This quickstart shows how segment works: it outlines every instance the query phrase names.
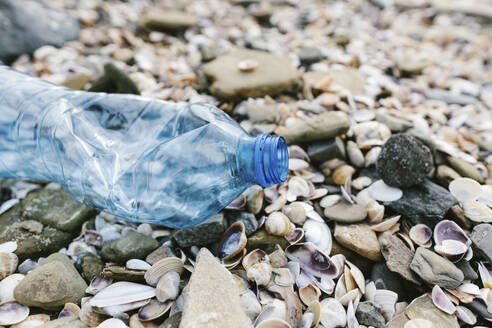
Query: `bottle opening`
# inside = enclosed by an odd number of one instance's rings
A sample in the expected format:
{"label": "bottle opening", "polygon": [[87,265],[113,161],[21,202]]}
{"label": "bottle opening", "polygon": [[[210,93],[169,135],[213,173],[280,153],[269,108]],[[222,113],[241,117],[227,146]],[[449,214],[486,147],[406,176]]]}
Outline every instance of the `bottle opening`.
{"label": "bottle opening", "polygon": [[277,184],[282,183],[286,180],[288,173],[288,150],[286,142],[283,137],[268,135],[270,134],[261,134],[255,138],[254,163],[255,181],[263,187],[267,187],[272,184]]}

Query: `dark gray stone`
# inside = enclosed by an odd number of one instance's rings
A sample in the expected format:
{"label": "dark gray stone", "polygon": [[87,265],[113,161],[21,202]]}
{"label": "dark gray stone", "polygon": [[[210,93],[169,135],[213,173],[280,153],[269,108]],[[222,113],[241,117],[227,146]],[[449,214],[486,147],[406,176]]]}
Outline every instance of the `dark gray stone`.
{"label": "dark gray stone", "polygon": [[77,39],[80,30],[80,26],[76,19],[66,12],[47,6],[43,1],[29,0],[17,1],[19,0],[0,0],[0,20],[1,24],[0,53],[0,59],[9,62],[13,60],[19,55],[27,53],[31,53],[38,48],[45,45],[62,46],[66,41]]}
{"label": "dark gray stone", "polygon": [[80,267],[82,277],[88,282],[89,282],[96,276],[101,274],[104,268],[104,262],[99,258],[95,255],[91,253],[84,253],[77,261]]}
{"label": "dark gray stone", "polygon": [[110,63],[104,65],[104,74],[97,80],[93,83],[89,91],[94,92],[118,93],[127,94],[134,94],[139,95],[140,93],[134,81],[124,72],[119,69],[114,65]]}
{"label": "dark gray stone", "polygon": [[258,226],[258,222],[256,218],[252,213],[244,212],[235,212],[231,211],[227,216],[228,220],[228,226],[229,226],[236,222],[241,221],[244,223],[246,236],[249,236],[255,232],[257,230]]}
{"label": "dark gray stone", "polygon": [[199,246],[204,246],[218,241],[222,238],[222,234],[225,229],[224,214],[220,213],[208,218],[201,223],[195,226],[177,231],[174,235],[173,238],[177,243],[181,247],[189,247],[194,245]]}
{"label": "dark gray stone", "polygon": [[400,238],[388,231],[386,231],[379,236],[379,240],[383,257],[385,258],[388,269],[400,275],[407,280],[415,284],[420,285],[420,282],[415,275],[410,269],[410,264],[412,261],[414,254]]}
{"label": "dark gray stone", "polygon": [[159,327],[160,328],[178,328],[181,321],[182,313],[183,312],[179,312],[172,315],[163,322]]}
{"label": "dark gray stone", "polygon": [[492,225],[487,223],[483,223],[485,224],[480,224],[474,227],[470,237],[473,243],[474,249],[481,257],[487,261],[492,263]]}
{"label": "dark gray stone", "polygon": [[326,141],[316,142],[309,145],[307,151],[308,155],[313,162],[321,163],[328,160],[335,158],[343,159],[346,155],[343,141],[338,137],[331,139]]}
{"label": "dark gray stone", "polygon": [[314,47],[303,47],[300,52],[299,55],[299,59],[302,65],[310,65],[314,63],[318,62],[323,59],[323,55],[319,49]]}
{"label": "dark gray stone", "polygon": [[401,279],[399,275],[389,270],[388,266],[383,262],[374,263],[371,274],[371,279],[375,284],[377,289],[385,289],[390,290],[400,295],[405,295],[405,291]]}
{"label": "dark gray stone", "polygon": [[154,250],[159,247],[159,243],[156,240],[149,236],[135,231],[128,231],[121,237],[105,244],[102,249],[100,255],[107,261],[118,263],[124,263],[130,259],[145,259],[146,256]]}
{"label": "dark gray stone", "polygon": [[377,305],[369,301],[364,302],[360,302],[357,308],[356,312],[356,316],[358,323],[367,326],[372,326],[376,328],[385,328],[385,318],[381,313]]}
{"label": "dark gray stone", "polygon": [[456,201],[449,191],[427,179],[422,184],[409,188],[403,190],[403,196],[399,200],[391,202],[385,202],[384,205],[389,207],[392,210],[410,219],[415,224],[422,223],[432,227],[442,220],[447,212],[456,202]]}
{"label": "dark gray stone", "polygon": [[405,134],[397,134],[392,136],[384,145],[376,163],[376,169],[386,184],[397,187],[406,188],[422,183],[426,177],[433,169],[433,158],[429,148],[413,136]]}
{"label": "dark gray stone", "polygon": [[463,272],[464,276],[465,281],[466,280],[470,280],[472,281],[478,279],[478,275],[469,262],[463,259],[454,264]]}
{"label": "dark gray stone", "polygon": [[483,300],[478,297],[476,297],[473,301],[472,303],[467,303],[462,304],[480,316],[485,319],[492,319],[492,313],[488,311],[488,309],[487,305]]}

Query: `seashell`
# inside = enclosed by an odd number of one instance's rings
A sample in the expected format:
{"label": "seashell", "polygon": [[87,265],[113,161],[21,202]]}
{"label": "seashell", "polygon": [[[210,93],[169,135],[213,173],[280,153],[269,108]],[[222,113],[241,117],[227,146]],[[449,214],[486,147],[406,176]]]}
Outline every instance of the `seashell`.
{"label": "seashell", "polygon": [[293,158],[302,159],[309,162],[309,158],[308,154],[304,151],[305,150],[297,145],[288,146],[289,158]]}
{"label": "seashell", "polygon": [[315,327],[319,325],[321,311],[320,302],[316,301],[313,301],[308,307],[306,311],[306,312],[311,313],[313,313],[314,316],[312,322],[311,327]]}
{"label": "seashell", "polygon": [[352,275],[348,266],[346,265],[344,268],[344,273],[342,277],[344,279],[344,283],[346,291],[348,292],[357,288],[357,285]]}
{"label": "seashell", "polygon": [[359,289],[355,289],[348,291],[346,294],[339,298],[339,302],[344,306],[348,306],[350,302],[354,302],[356,299],[361,297],[362,295]]}
{"label": "seashell", "polygon": [[71,303],[66,303],[64,306],[64,307],[60,312],[58,316],[58,318],[71,317],[79,317],[80,311],[81,310],[79,306],[77,304]]}
{"label": "seashell", "polygon": [[2,204],[0,207],[0,214],[2,214],[11,208],[15,205],[19,203],[20,199],[16,198],[15,198],[8,200],[2,203]]}
{"label": "seashell", "polygon": [[437,245],[441,245],[444,240],[451,240],[458,241],[466,245],[467,247],[471,245],[471,241],[463,230],[453,221],[447,220],[443,220],[436,225],[434,229],[434,240]]}
{"label": "seashell", "polygon": [[398,295],[394,292],[389,290],[379,289],[375,293],[373,302],[381,307],[381,312],[386,320],[387,321],[391,320],[395,313],[395,305],[398,299]]}
{"label": "seashell", "polygon": [[282,194],[274,200],[271,204],[266,207],[265,208],[265,213],[270,214],[270,213],[278,211],[286,204],[287,200],[287,196],[286,194]]}
{"label": "seashell", "polygon": [[284,214],[280,212],[272,212],[267,218],[265,222],[265,228],[267,232],[273,235],[280,236],[286,236],[290,234],[294,228],[293,224],[290,221],[288,217]]}
{"label": "seashell", "polygon": [[16,241],[10,241],[0,244],[0,253],[13,253],[17,250],[17,246],[18,246]]}
{"label": "seashell", "polygon": [[292,291],[287,291],[284,297],[286,305],[286,317],[287,321],[291,327],[299,327],[302,319],[302,305],[297,295]]}
{"label": "seashell", "polygon": [[481,185],[482,193],[478,199],[478,201],[490,207],[492,207],[492,186],[490,185]]}
{"label": "seashell", "polygon": [[328,192],[328,190],[324,188],[318,188],[316,189],[315,189],[313,194],[311,196],[306,199],[310,200],[315,200],[324,197]]}
{"label": "seashell", "polygon": [[462,203],[463,210],[466,217],[472,221],[477,222],[488,223],[492,222],[492,209],[484,204],[474,200],[467,200]]}
{"label": "seashell", "polygon": [[311,172],[313,173],[313,177],[310,179],[312,183],[323,183],[325,180],[325,175],[324,177],[323,173],[315,171],[316,172]]}
{"label": "seashell", "polygon": [[380,153],[382,149],[381,147],[373,147],[366,153],[365,158],[365,167],[370,167],[370,166],[375,164]]}
{"label": "seashell", "polygon": [[151,300],[148,304],[140,308],[138,312],[138,319],[143,322],[148,321],[154,320],[159,318],[168,312],[171,308],[172,302],[170,301],[163,303],[156,300]]}
{"label": "seashell", "polygon": [[44,325],[46,323],[50,321],[50,316],[45,314],[37,314],[35,315],[31,315],[29,316],[21,322],[10,326],[10,328],[29,328],[40,327]]}
{"label": "seashell", "polygon": [[475,296],[462,292],[458,290],[448,290],[444,293],[451,299],[451,301],[457,304],[460,302],[467,304],[473,302]]}
{"label": "seashell", "polygon": [[138,315],[139,314],[134,314],[130,317],[129,322],[129,327],[132,328],[158,328],[158,325],[155,323],[151,321],[147,322],[143,322],[139,320]]}
{"label": "seashell", "polygon": [[101,275],[97,275],[97,276],[93,278],[86,290],[86,293],[90,294],[95,295],[100,291],[105,288],[111,285],[113,281],[114,280]]}
{"label": "seashell", "polygon": [[307,217],[305,208],[302,204],[301,202],[294,202],[290,204],[283,207],[282,208],[282,213],[286,215],[290,220],[292,222],[296,224],[303,224]]}
{"label": "seashell", "polygon": [[478,265],[478,269],[481,280],[484,287],[487,288],[492,289],[492,276],[486,267],[484,266],[482,262],[479,262]]}
{"label": "seashell", "polygon": [[[173,300],[177,298],[179,291],[180,277],[178,273],[171,271],[161,277],[156,287],[156,297],[159,302],[165,302],[169,300]],[[146,320],[141,320],[144,321]]]}
{"label": "seashell", "polygon": [[104,321],[97,326],[97,328],[128,328],[128,327],[122,320],[114,318],[111,318]]}
{"label": "seashell", "polygon": [[145,280],[148,284],[152,286],[156,286],[161,277],[167,273],[172,271],[180,274],[183,270],[183,261],[176,257],[168,257],[163,259],[162,259],[152,265],[150,269],[147,270],[144,276]]}
{"label": "seashell", "polygon": [[276,268],[278,269],[274,269],[274,273],[276,273],[274,280],[277,285],[282,286],[289,287],[287,286],[292,286],[295,282],[294,278],[291,272],[288,268]]}
{"label": "seashell", "polygon": [[294,244],[298,243],[303,240],[305,233],[303,229],[301,228],[296,228],[292,230],[292,232],[288,235],[283,237],[290,243],[288,244]]}
{"label": "seashell", "polygon": [[397,224],[401,216],[399,215],[392,217],[381,222],[377,224],[370,226],[370,229],[377,232],[382,232],[386,231],[390,229],[396,224]]}
{"label": "seashell", "polygon": [[18,263],[18,259],[17,255],[13,253],[1,252],[0,255],[0,281],[6,277],[12,274],[16,271]]}
{"label": "seashell", "polygon": [[[300,327],[304,328],[308,328],[312,327],[315,319],[315,315],[313,313],[309,312],[305,312],[302,317],[302,319]],[[323,327],[321,326],[317,326],[321,328]]]}
{"label": "seashell", "polygon": [[239,196],[228,205],[227,204],[226,209],[233,210],[238,210],[243,208],[246,204],[246,198],[244,194],[242,194]]}
{"label": "seashell", "polygon": [[106,314],[110,316],[115,317],[119,316],[125,313],[133,310],[138,309],[146,305],[150,302],[150,299],[146,299],[139,301],[131,302],[123,304],[109,306],[101,308],[97,307],[92,307],[93,311],[102,314]]}
{"label": "seashell", "polygon": [[246,255],[242,260],[242,264],[244,268],[246,271],[254,265],[258,263],[269,263],[270,261],[269,257],[263,250],[259,249],[255,249]]}
{"label": "seashell", "polygon": [[336,278],[343,273],[343,267],[344,269],[346,259],[344,255],[342,254],[336,254],[331,257],[332,262],[335,264],[335,265],[339,274]]}
{"label": "seashell", "polygon": [[359,328],[359,326],[358,322],[356,318],[354,305],[352,301],[350,301],[347,308],[347,328]]}
{"label": "seashell", "polygon": [[369,186],[372,182],[371,178],[370,178],[366,176],[361,176],[352,181],[352,187],[353,187],[358,190],[361,190]]}
{"label": "seashell", "polygon": [[432,229],[427,226],[424,224],[417,224],[410,229],[409,234],[410,239],[419,246],[428,247],[432,244],[431,237],[432,239]]}
{"label": "seashell", "polygon": [[255,320],[254,325],[256,328],[261,323],[266,320],[275,319],[279,319],[283,320],[286,319],[286,314],[287,308],[285,302],[282,300],[277,299],[273,299],[270,303],[263,307],[261,312]]}
{"label": "seashell", "polygon": [[365,206],[366,207],[370,223],[377,223],[381,222],[384,216],[385,207],[374,200],[370,200]]}
{"label": "seashell", "polygon": [[247,270],[247,276],[249,280],[253,281],[258,285],[267,285],[270,281],[272,274],[272,268],[270,264],[265,262],[261,262],[253,265]]}
{"label": "seashell", "polygon": [[299,288],[299,295],[302,302],[307,306],[313,302],[315,301],[319,301],[320,295],[321,297],[321,292],[319,288],[311,284],[309,284],[301,288]]}
{"label": "seashell", "polygon": [[312,243],[321,251],[327,254],[331,254],[332,244],[332,237],[330,229],[327,224],[323,222],[320,222],[310,219],[306,220],[303,226],[305,240]]}
{"label": "seashell", "polygon": [[469,325],[473,325],[476,324],[477,320],[476,316],[472,311],[467,308],[463,306],[456,306],[456,315],[458,319],[465,323]]}
{"label": "seashell", "polygon": [[292,158],[290,159],[289,160],[289,170],[296,171],[307,169],[309,167],[309,163],[302,159]]}
{"label": "seashell", "polygon": [[404,328],[434,328],[433,322],[426,319],[420,318],[415,318],[410,320],[405,323]]}
{"label": "seashell", "polygon": [[370,196],[368,188],[361,190],[357,195],[355,199],[357,204],[358,204],[365,207],[370,201],[375,200]]}
{"label": "seashell", "polygon": [[333,292],[335,288],[335,283],[333,279],[325,277],[322,277],[318,280],[313,277],[314,282],[317,287],[323,292],[329,295],[331,295]]}
{"label": "seashell", "polygon": [[126,262],[126,268],[130,269],[131,270],[138,270],[145,271],[149,269],[150,269],[151,265],[145,261],[138,259],[131,259]]}
{"label": "seashell", "polygon": [[311,196],[314,191],[314,186],[304,179],[295,175],[294,177],[290,178],[288,182],[287,200],[291,202],[295,201],[299,197],[307,197]]}
{"label": "seashell", "polygon": [[394,187],[386,185],[383,180],[378,180],[371,185],[368,189],[369,195],[374,199],[378,201],[386,202],[390,202],[395,201],[399,199],[404,195],[401,189]]}
{"label": "seashell", "polygon": [[321,199],[319,205],[324,208],[330,207],[334,205],[339,202],[342,198],[340,195],[328,195]]}
{"label": "seashell", "polygon": [[246,203],[248,211],[254,214],[258,214],[261,210],[263,206],[263,201],[264,195],[263,188],[260,186],[255,184],[255,185],[250,186],[244,193],[246,197]]}
{"label": "seashell", "polygon": [[346,147],[348,158],[349,158],[351,163],[360,168],[364,167],[365,161],[365,160],[364,156],[362,152],[355,142],[351,141],[348,141]]}
{"label": "seashell", "polygon": [[[410,248],[413,252],[415,251],[415,247],[414,244],[407,234],[402,233],[398,232],[397,235],[407,244],[408,248]],[[430,242],[428,247],[433,243],[431,242]]]}
{"label": "seashell", "polygon": [[314,244],[308,242],[306,243],[301,243],[288,246],[285,251],[286,255],[290,260],[299,262],[302,269],[314,276],[321,277],[333,278],[339,274],[335,265],[326,254],[318,250]]}
{"label": "seashell", "polygon": [[359,122],[370,121],[374,119],[376,115],[374,111],[366,109],[361,109],[363,110],[358,110],[354,112],[351,113],[351,117],[357,122]]}
{"label": "seashell", "polygon": [[439,254],[445,257],[452,262],[456,262],[460,260],[464,256],[467,251],[468,247],[463,243],[459,241],[449,239],[447,240],[443,240],[440,245],[435,245],[434,250]]}
{"label": "seashell", "polygon": [[240,253],[235,256],[234,257],[223,260],[221,262],[226,268],[230,270],[234,268],[241,263],[242,259],[246,253],[247,252],[245,248],[240,252],[242,253]]}
{"label": "seashell", "polygon": [[253,59],[246,59],[238,62],[237,67],[240,71],[245,72],[249,72],[253,71],[257,68],[259,64],[258,61],[257,61]]}
{"label": "seashell", "polygon": [[341,275],[339,280],[337,281],[335,289],[335,293],[334,295],[337,300],[340,300],[347,292],[347,290],[345,286],[345,277],[344,275],[345,274]]}
{"label": "seashell", "polygon": [[351,275],[353,280],[355,281],[356,285],[364,295],[365,293],[365,288],[366,284],[365,283],[365,279],[360,269],[352,263],[346,260],[345,263],[347,264],[350,269],[349,271]]}
{"label": "seashell", "polygon": [[38,263],[35,261],[31,259],[27,259],[24,261],[18,266],[17,271],[20,273],[24,274],[29,272],[33,270],[37,267]]}
{"label": "seashell", "polygon": [[141,284],[121,281],[113,284],[105,288],[96,294],[89,302],[92,307],[105,307],[129,303],[143,300],[151,298],[155,296],[156,292],[155,288]]}
{"label": "seashell", "polygon": [[408,304],[407,302],[397,302],[395,306],[395,316],[400,314],[404,313],[405,309],[407,308]]}
{"label": "seashell", "polygon": [[147,223],[141,223],[137,228],[137,232],[144,234],[148,236],[152,236],[153,234],[153,230],[151,225]]}
{"label": "seashell", "polygon": [[480,184],[476,181],[472,179],[468,178],[457,178],[449,184],[448,188],[451,193],[458,201],[463,202],[469,200],[476,200],[482,193],[482,189]]}
{"label": "seashell", "polygon": [[15,301],[14,293],[14,289],[25,276],[22,274],[13,274],[9,276],[0,281],[0,304],[6,302]]}
{"label": "seashell", "polygon": [[347,181],[351,181],[352,177],[355,172],[355,170],[352,166],[348,165],[342,165],[337,168],[333,171],[332,178],[335,183],[339,185],[344,185]]}
{"label": "seashell", "polygon": [[255,294],[252,290],[248,289],[247,288],[246,292],[240,294],[240,302],[243,310],[248,316],[251,320],[252,322],[258,316],[262,309],[261,305],[258,301],[258,300]]}
{"label": "seashell", "polygon": [[292,328],[290,324],[287,322],[281,319],[277,318],[271,318],[273,319],[268,319],[260,322],[259,324],[254,327],[256,328]]}
{"label": "seashell", "polygon": [[457,290],[471,295],[479,295],[480,293],[479,288],[476,284],[470,283],[464,283],[458,287]]}
{"label": "seashell", "polygon": [[101,247],[103,244],[103,238],[102,234],[94,230],[86,230],[84,233],[84,240],[87,245],[93,245],[91,246]]}
{"label": "seashell", "polygon": [[436,284],[433,288],[432,293],[432,299],[435,306],[444,312],[449,314],[453,314],[456,310],[455,306],[446,295],[441,288],[437,285]]}
{"label": "seashell", "polygon": [[5,302],[0,304],[0,325],[4,325],[7,326],[16,324],[23,321],[28,317],[29,313],[29,307],[25,306],[13,301],[9,302]]}
{"label": "seashell", "polygon": [[324,298],[320,303],[320,323],[326,328],[345,327],[347,322],[347,318],[345,310],[343,306],[339,301],[334,298]]}
{"label": "seashell", "polygon": [[375,283],[372,281],[370,281],[366,284],[365,289],[365,296],[366,300],[371,301],[373,301],[377,289]]}
{"label": "seashell", "polygon": [[237,221],[230,226],[224,233],[221,241],[218,247],[219,259],[224,260],[232,258],[243,251],[244,247],[246,246],[247,240],[244,223],[241,221]]}

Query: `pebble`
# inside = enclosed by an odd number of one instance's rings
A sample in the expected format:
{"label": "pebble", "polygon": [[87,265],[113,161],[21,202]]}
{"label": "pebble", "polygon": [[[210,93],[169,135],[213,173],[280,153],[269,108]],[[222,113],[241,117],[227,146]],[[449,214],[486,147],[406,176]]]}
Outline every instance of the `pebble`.
{"label": "pebble", "polygon": [[381,249],[375,232],[366,225],[364,224],[343,225],[337,224],[335,226],[334,237],[341,245],[350,249],[362,256],[374,261],[378,261],[382,260]]}
{"label": "pebble", "polygon": [[77,261],[80,263],[81,274],[84,279],[89,283],[95,276],[100,275],[104,268],[104,262],[100,258],[95,255],[91,253],[86,253],[79,257],[81,258]]}
{"label": "pebble", "polygon": [[311,160],[316,163],[320,163],[336,158],[340,159],[344,159],[346,155],[345,148],[343,141],[338,137],[324,141],[315,142],[308,145],[307,152],[308,155]]}
{"label": "pebble", "polygon": [[92,76],[89,75],[84,73],[79,73],[71,76],[66,79],[62,84],[63,86],[76,90],[85,90],[86,86],[90,83],[92,82]]}
{"label": "pebble", "polygon": [[[266,95],[272,96],[296,85],[300,77],[298,72],[289,58],[281,55],[275,55],[264,51],[250,50],[242,49],[244,50],[237,50],[231,53],[220,56],[203,66],[203,71],[207,77],[211,79],[212,83],[210,87],[210,92],[215,96],[222,99],[237,99],[251,97],[262,97]],[[258,62],[257,68],[251,71],[245,72],[238,69],[238,64],[243,61],[249,59],[253,59]]]}
{"label": "pebble", "polygon": [[197,22],[197,18],[189,13],[187,13],[175,10],[162,10],[153,8],[142,13],[142,17],[138,25],[144,29],[156,31],[162,31],[166,32],[183,30],[190,27],[194,26]]}
{"label": "pebble", "polygon": [[467,261],[463,259],[459,261],[454,264],[463,272],[465,281],[466,280],[474,280],[478,279],[478,273],[474,270],[469,261]]}
{"label": "pebble", "polygon": [[436,178],[438,181],[443,187],[448,188],[449,183],[454,180],[461,177],[462,176],[450,167],[446,165],[439,165],[437,168],[436,174]]}
{"label": "pebble", "polygon": [[464,279],[463,272],[456,267],[453,263],[441,256],[423,247],[418,247],[415,253],[415,255],[409,267],[421,278],[428,283],[433,285],[436,284],[443,288],[454,289],[458,287]]}
{"label": "pebble", "polygon": [[78,318],[79,317],[64,317],[66,318],[57,319],[50,321],[42,326],[44,328],[87,328],[87,326],[81,322]]}
{"label": "pebble", "polygon": [[347,115],[342,112],[328,112],[311,117],[304,121],[285,127],[278,128],[278,134],[284,137],[289,144],[293,144],[324,140],[336,137],[347,132],[350,126],[350,123]]}
{"label": "pebble", "polygon": [[377,305],[369,301],[360,302],[356,310],[356,316],[358,323],[367,326],[371,326],[377,328],[385,328],[385,319],[381,313]]}
{"label": "pebble", "polygon": [[385,258],[387,267],[392,271],[400,275],[407,280],[415,284],[420,285],[419,281],[415,275],[410,269],[410,265],[414,256],[414,254],[400,238],[388,231],[383,233],[379,236],[379,240],[383,257]]}
{"label": "pebble", "polygon": [[81,299],[85,294],[86,284],[73,265],[72,261],[65,255],[58,253],[54,253],[48,257],[22,280],[17,286],[14,291],[14,298],[20,303],[29,306],[39,307],[48,310],[54,310],[58,309],[68,302],[79,304]]}
{"label": "pebble", "polygon": [[195,266],[194,271],[184,292],[184,299],[183,310],[180,328],[252,328],[253,326],[250,320],[242,309],[239,296],[239,289],[230,272],[222,266],[219,262],[207,249],[203,248],[198,255],[197,262]]}
{"label": "pebble", "polygon": [[474,246],[474,250],[478,252],[481,257],[486,261],[490,263],[492,262],[492,225],[487,223],[483,223],[485,224],[480,224],[475,226],[472,231],[470,238]]}
{"label": "pebble", "polygon": [[180,247],[200,246],[204,246],[218,241],[222,238],[222,234],[225,230],[225,219],[223,213],[218,213],[218,214],[211,216],[201,223],[195,226],[185,229],[178,230],[173,236],[173,238]]}
{"label": "pebble", "polygon": [[257,230],[258,226],[258,222],[254,214],[245,212],[235,212],[231,211],[227,216],[228,220],[228,224],[229,226],[236,222],[241,221],[244,223],[246,236],[250,236],[252,234]]}
{"label": "pebble", "polygon": [[314,47],[303,47],[300,51],[299,55],[299,59],[301,63],[302,64],[308,66],[315,63],[320,61],[323,57],[323,55],[319,49]]}
{"label": "pebble", "polygon": [[454,94],[450,92],[445,90],[435,89],[431,89],[425,92],[427,98],[430,99],[442,101],[448,104],[455,104],[464,106],[473,104],[477,102],[477,100],[475,97],[464,95],[458,94]]}
{"label": "pebble", "polygon": [[377,289],[384,289],[392,291],[402,296],[400,297],[404,299],[407,295],[403,285],[402,280],[398,274],[394,272],[389,270],[388,266],[383,262],[378,262],[373,265],[371,272],[370,279],[374,282]]}
{"label": "pebble", "polygon": [[355,223],[363,221],[367,216],[367,209],[360,205],[356,204],[352,204],[344,200],[341,200],[334,205],[329,207],[325,208],[324,213],[327,218],[336,222],[341,223]]}
{"label": "pebble", "polygon": [[144,259],[147,255],[158,247],[159,247],[159,243],[151,237],[135,231],[128,231],[119,238],[104,244],[100,254],[106,261],[118,263],[124,263],[128,260],[133,259]]}
{"label": "pebble", "polygon": [[94,81],[89,91],[94,92],[119,93],[128,94],[134,94],[139,95],[140,93],[136,84],[128,75],[113,64],[109,63],[104,65],[104,73],[98,80]]}
{"label": "pebble", "polygon": [[475,180],[480,183],[484,183],[484,179],[480,172],[480,171],[471,164],[467,162],[462,159],[454,157],[448,157],[448,160],[450,164],[461,176],[470,178]]}
{"label": "pebble", "polygon": [[397,134],[392,136],[384,145],[376,163],[376,168],[379,174],[385,183],[391,186],[406,188],[422,183],[426,177],[433,169],[433,158],[429,148],[413,136],[404,134]]}
{"label": "pebble", "polygon": [[249,237],[247,243],[247,249],[252,250],[258,248],[262,249],[268,253],[272,252],[276,250],[276,244],[280,245],[282,249],[285,249],[289,244],[287,240],[283,237],[272,235],[267,233],[264,229],[260,229],[250,236]]}
{"label": "pebble", "polygon": [[344,68],[342,69],[332,69],[325,72],[318,71],[308,72],[303,75],[303,79],[306,84],[313,86],[323,80],[332,79],[334,83],[350,91],[352,95],[365,95],[366,78],[358,70],[350,68]]}
{"label": "pebble", "polygon": [[376,114],[376,120],[381,123],[386,125],[392,132],[403,132],[413,127],[413,124],[407,121],[390,115],[381,111],[377,111]]}

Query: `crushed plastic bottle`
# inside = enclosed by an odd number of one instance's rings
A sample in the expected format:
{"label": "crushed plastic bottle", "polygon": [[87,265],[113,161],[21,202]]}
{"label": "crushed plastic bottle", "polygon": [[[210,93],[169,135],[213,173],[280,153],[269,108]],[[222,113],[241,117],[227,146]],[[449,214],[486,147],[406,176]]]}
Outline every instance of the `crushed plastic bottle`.
{"label": "crushed plastic bottle", "polygon": [[57,181],[77,200],[126,220],[137,222],[145,222],[179,228],[195,225],[225,207],[249,186],[255,182],[263,186],[280,183],[286,180],[288,169],[288,152],[285,140],[281,137],[264,134],[253,138],[226,114],[213,106],[202,103],[177,103],[148,99],[138,96],[74,91],[16,71],[0,65],[0,177]]}

